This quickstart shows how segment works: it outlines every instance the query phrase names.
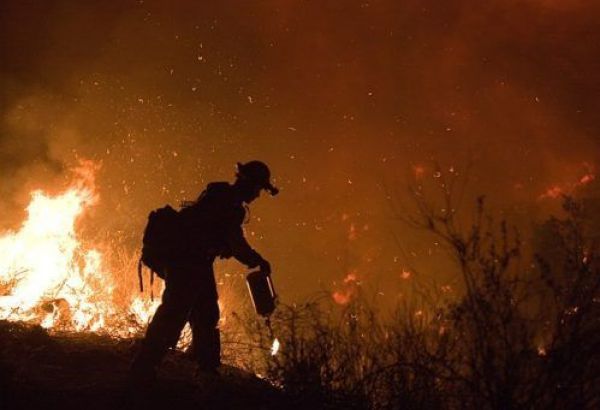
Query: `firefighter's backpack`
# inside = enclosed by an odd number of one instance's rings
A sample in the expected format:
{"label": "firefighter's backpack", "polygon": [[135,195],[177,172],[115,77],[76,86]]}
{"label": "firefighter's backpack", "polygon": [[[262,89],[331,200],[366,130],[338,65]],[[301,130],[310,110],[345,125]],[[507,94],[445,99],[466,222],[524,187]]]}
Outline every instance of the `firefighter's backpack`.
{"label": "firefighter's backpack", "polygon": [[169,205],[151,211],[143,235],[141,255],[138,265],[138,276],[140,285],[140,289],[143,293],[142,269],[144,265],[151,271],[150,283],[152,285],[155,274],[162,279],[165,279],[167,271],[174,259],[176,259],[180,247],[181,237],[181,224],[178,211]]}

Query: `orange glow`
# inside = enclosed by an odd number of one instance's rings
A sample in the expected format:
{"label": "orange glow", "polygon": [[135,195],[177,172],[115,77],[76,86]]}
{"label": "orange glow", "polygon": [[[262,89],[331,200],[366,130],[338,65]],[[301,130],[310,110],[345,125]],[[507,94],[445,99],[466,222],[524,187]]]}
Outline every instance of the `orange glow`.
{"label": "orange glow", "polygon": [[589,173],[585,175],[579,180],[579,184],[583,185],[587,184],[591,182],[595,179],[595,175],[590,173]]}
{"label": "orange glow", "polygon": [[541,195],[540,194],[540,199],[549,198],[556,198],[560,197],[563,193],[563,191],[561,187],[557,186],[550,187],[546,192]]}
{"label": "orange glow", "polygon": [[542,194],[537,199],[553,199],[561,197],[562,195],[566,195],[570,194],[578,188],[589,184],[595,180],[595,175],[592,171],[592,167],[588,164],[584,162],[585,174],[577,179],[576,182],[572,183],[556,184],[549,188]]}
{"label": "orange glow", "polygon": [[357,280],[356,272],[355,271],[351,271],[344,279],[344,283],[356,282]]}
{"label": "orange glow", "polygon": [[336,303],[342,305],[348,304],[351,300],[354,293],[350,290],[345,290],[343,291],[335,291],[332,295],[333,298]]}
{"label": "orange glow", "polygon": [[[444,270],[442,251],[429,255],[430,242],[420,233],[405,229],[399,220],[414,215],[412,192],[432,204],[439,215],[464,214],[463,225],[469,227],[475,197],[486,194],[493,209],[511,210],[518,221],[538,220],[560,208],[560,194],[579,182],[590,185],[588,174],[597,172],[599,136],[596,47],[598,2],[575,0],[542,0],[478,2],[410,1],[385,0],[376,2],[336,2],[336,7],[322,7],[321,2],[289,1],[262,3],[236,1],[236,7],[187,0],[176,6],[163,1],[114,3],[97,1],[79,2],[77,7],[40,6],[48,2],[2,2],[3,65],[1,153],[3,153],[0,224],[17,232],[23,219],[11,208],[29,201],[29,192],[44,185],[57,189],[66,168],[77,156],[88,155],[104,163],[98,184],[101,202],[92,209],[95,220],[78,233],[84,249],[95,248],[115,287],[113,295],[120,307],[131,303],[120,278],[136,278],[133,270],[121,273],[110,250],[84,237],[95,226],[129,256],[137,252],[145,219],[152,208],[196,199],[209,182],[234,180],[236,163],[257,159],[266,161],[282,194],[274,198],[264,194],[249,206],[247,240],[278,270],[277,286],[290,302],[310,298],[322,283],[331,288],[334,279],[340,284],[348,269],[358,267],[375,287],[386,290],[382,303],[393,307],[402,264],[389,262],[401,244],[416,255],[409,260],[426,274]],[[458,206],[442,211],[439,200],[447,189]],[[488,27],[498,12],[512,16],[500,27]],[[362,258],[372,248],[379,250],[370,262]],[[204,16],[213,22],[190,21],[190,16]],[[549,27],[560,27],[560,32],[545,36]],[[153,49],[139,52],[147,41]],[[404,286],[417,279],[416,271]],[[552,196],[543,195],[553,185]]]}
{"label": "orange glow", "polygon": [[349,229],[348,236],[348,240],[352,241],[353,240],[357,239],[357,234],[355,225],[352,223],[351,222]]}
{"label": "orange glow", "polygon": [[425,173],[425,169],[424,167],[420,165],[417,165],[413,167],[413,169],[414,175],[416,179],[419,179],[423,177]]}

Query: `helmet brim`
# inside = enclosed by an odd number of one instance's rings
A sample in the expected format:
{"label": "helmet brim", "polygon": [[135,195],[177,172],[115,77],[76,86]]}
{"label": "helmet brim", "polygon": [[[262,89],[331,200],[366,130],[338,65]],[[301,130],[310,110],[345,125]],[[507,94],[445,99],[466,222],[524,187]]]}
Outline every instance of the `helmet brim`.
{"label": "helmet brim", "polygon": [[278,194],[279,193],[279,189],[274,186],[269,182],[264,188],[265,190],[269,192],[271,196],[274,196]]}

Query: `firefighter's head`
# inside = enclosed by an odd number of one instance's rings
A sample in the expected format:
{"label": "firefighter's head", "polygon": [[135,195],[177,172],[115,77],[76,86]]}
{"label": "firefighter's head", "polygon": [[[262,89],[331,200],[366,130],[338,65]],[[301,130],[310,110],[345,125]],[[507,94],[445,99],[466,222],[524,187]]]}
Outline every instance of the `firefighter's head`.
{"label": "firefighter's head", "polygon": [[260,191],[264,189],[269,192],[272,196],[276,195],[280,191],[270,183],[270,171],[267,165],[260,161],[255,160],[244,164],[240,163],[237,164],[236,185],[240,190],[242,196],[242,200],[247,203],[250,203],[260,195]]}

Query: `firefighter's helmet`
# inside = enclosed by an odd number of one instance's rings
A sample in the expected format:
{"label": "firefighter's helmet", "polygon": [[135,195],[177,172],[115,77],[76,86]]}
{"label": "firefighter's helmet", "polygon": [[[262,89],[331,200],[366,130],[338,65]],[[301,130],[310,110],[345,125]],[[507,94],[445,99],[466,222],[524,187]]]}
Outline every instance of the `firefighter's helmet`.
{"label": "firefighter's helmet", "polygon": [[254,160],[244,164],[240,163],[237,163],[237,177],[243,179],[247,179],[261,188],[267,190],[272,196],[276,195],[279,191],[276,187],[274,187],[270,181],[271,174],[267,165],[261,161]]}

